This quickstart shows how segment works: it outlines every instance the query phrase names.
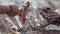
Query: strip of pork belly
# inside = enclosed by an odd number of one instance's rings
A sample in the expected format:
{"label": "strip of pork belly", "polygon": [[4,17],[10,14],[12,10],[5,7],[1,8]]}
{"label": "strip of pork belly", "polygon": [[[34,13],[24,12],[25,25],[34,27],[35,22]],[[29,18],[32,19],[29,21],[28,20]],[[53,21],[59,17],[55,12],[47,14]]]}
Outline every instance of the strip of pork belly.
{"label": "strip of pork belly", "polygon": [[25,4],[21,9],[22,13],[21,16],[21,20],[22,26],[25,22],[26,17],[25,19],[26,13],[27,8],[28,10],[29,5],[29,1],[25,3]]}

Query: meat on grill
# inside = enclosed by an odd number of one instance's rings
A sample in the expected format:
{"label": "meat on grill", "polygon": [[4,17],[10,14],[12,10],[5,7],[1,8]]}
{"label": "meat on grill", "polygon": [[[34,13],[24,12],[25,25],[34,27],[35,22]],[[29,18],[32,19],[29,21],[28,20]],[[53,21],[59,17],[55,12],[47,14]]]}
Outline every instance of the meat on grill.
{"label": "meat on grill", "polygon": [[40,12],[40,13],[44,19],[45,19],[50,23],[57,23],[58,22],[59,23],[60,18],[59,14],[58,14],[51,9],[52,8],[47,7],[47,8],[44,9],[44,7]]}

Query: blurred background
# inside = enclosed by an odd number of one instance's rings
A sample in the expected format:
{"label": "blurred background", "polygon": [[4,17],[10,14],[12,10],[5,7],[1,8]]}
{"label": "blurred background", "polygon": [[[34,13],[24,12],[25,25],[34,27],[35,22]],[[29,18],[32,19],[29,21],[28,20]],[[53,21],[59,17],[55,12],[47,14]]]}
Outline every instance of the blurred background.
{"label": "blurred background", "polygon": [[[31,16],[33,13],[33,11],[36,11],[34,13],[39,11],[40,9],[46,7],[50,7],[54,10],[56,10],[60,9],[60,0],[29,0],[30,5],[28,9],[27,10],[26,15],[27,17],[31,17]],[[8,5],[12,3],[14,3],[20,7],[24,7],[22,6],[24,5],[26,0],[0,0],[0,5],[4,4],[2,5]],[[0,23],[0,29],[2,32],[2,34],[7,34],[8,34],[8,33],[6,33],[7,27],[6,29],[5,25],[1,22],[4,22],[5,21],[3,17],[4,17],[1,13],[0,15],[0,21],[1,25]],[[47,30],[52,29],[56,30],[60,30],[60,26],[58,26],[51,24],[52,25],[48,25],[48,26],[44,28]],[[24,34],[26,30],[29,28],[30,28],[28,23],[26,27],[26,23],[25,25],[22,32]],[[26,31],[27,34],[32,34],[33,33],[30,29],[27,33]],[[43,24],[47,21],[42,20]],[[35,30],[34,34],[36,32]],[[12,34],[10,33],[10,31],[9,34]],[[58,13],[60,12],[56,12]],[[5,33],[3,33],[4,31]],[[32,13],[32,14],[31,15],[31,13]],[[34,14],[34,15],[35,15],[36,14]],[[6,17],[6,16],[5,15],[5,17]],[[33,15],[33,17],[34,17],[34,16]],[[13,20],[14,20],[14,19],[13,18]],[[41,19],[40,20],[41,22]],[[38,22],[39,22],[39,21],[38,20]],[[23,32],[24,30],[24,33]],[[60,14],[59,14],[59,15],[60,15]]]}

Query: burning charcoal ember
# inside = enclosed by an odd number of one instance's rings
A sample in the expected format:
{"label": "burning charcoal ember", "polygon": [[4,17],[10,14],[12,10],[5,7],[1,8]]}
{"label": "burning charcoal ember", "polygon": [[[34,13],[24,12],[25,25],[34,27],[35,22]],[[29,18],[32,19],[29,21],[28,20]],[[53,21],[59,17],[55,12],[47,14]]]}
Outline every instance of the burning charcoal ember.
{"label": "burning charcoal ember", "polygon": [[52,10],[50,9],[52,8],[45,8],[47,9],[42,9],[42,11],[40,13],[43,17],[45,19],[51,24],[52,22],[52,24],[57,22],[60,23],[59,21],[58,21],[60,17],[59,14],[58,14]]}

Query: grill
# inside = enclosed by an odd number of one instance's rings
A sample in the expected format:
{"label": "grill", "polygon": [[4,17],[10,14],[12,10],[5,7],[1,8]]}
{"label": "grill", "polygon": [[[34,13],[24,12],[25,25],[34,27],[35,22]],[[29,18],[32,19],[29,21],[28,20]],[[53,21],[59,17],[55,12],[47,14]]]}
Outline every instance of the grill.
{"label": "grill", "polygon": [[50,23],[54,23],[59,20],[59,18],[60,16],[55,12],[49,8],[45,8],[47,9],[42,9],[42,11],[40,11],[40,13],[43,17],[45,19]]}

